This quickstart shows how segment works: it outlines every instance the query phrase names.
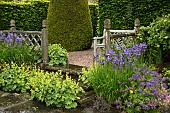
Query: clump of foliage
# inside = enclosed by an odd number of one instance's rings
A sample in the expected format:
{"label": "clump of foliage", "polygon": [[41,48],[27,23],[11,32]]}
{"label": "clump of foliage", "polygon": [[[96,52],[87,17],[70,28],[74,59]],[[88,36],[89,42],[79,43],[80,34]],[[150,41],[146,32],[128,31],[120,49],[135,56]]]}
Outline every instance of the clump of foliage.
{"label": "clump of foliage", "polygon": [[51,45],[48,46],[49,51],[48,49],[49,60],[49,64],[48,62],[49,66],[62,66],[67,64],[68,59],[68,55],[67,50],[60,46],[62,45],[59,44],[53,44]]}
{"label": "clump of foliage", "polygon": [[12,62],[9,66],[9,64],[4,64],[1,66],[0,81],[0,88],[1,86],[2,90],[12,92],[25,92],[30,89],[30,87],[28,83],[29,78],[30,76],[29,72],[30,67],[23,66],[25,65],[23,64],[20,66],[19,66],[16,64]]}
{"label": "clump of foliage", "polygon": [[50,73],[46,72],[35,67],[31,67],[27,65],[21,64],[23,65],[19,66],[15,63],[12,62],[11,64],[5,64],[1,65],[0,70],[0,88],[5,91],[14,92],[27,92],[25,91],[31,92],[31,95],[32,99],[36,98],[36,99],[46,103],[47,106],[51,105],[68,109],[77,107],[77,103],[76,100],[80,98],[76,95],[79,93],[83,93],[84,91],[75,80],[71,79],[72,78],[68,76],[67,72],[66,76],[62,75],[62,71],[60,70],[59,72],[53,73],[55,72]]}
{"label": "clump of foliage", "polygon": [[123,45],[118,45],[114,50],[114,52],[112,49],[108,50],[108,54],[106,57],[103,53],[102,55],[97,54],[95,60],[98,64],[94,67],[92,67],[87,70],[83,69],[83,74],[80,78],[83,82],[88,84],[92,86],[97,94],[116,106],[116,108],[126,112],[129,113],[140,112],[138,113],[149,112],[163,112],[167,109],[170,104],[170,98],[168,90],[167,91],[168,85],[165,83],[167,82],[167,78],[161,75],[156,72],[154,67],[152,66],[149,67],[144,64],[143,57],[143,53],[146,49],[147,47],[146,43],[142,43],[138,44],[133,44],[132,47],[128,45],[127,46]]}
{"label": "clump of foliage", "polygon": [[147,44],[147,49],[145,53],[145,58],[146,62],[149,62],[149,64],[154,63],[154,64],[158,64],[162,63],[164,59],[163,58],[167,55],[165,54],[170,52],[170,14],[162,17],[159,17],[148,26],[146,27],[141,27],[140,30],[140,34],[138,36],[139,41],[143,42],[144,40]]}
{"label": "clump of foliage", "polygon": [[36,54],[37,52],[35,51],[24,42],[25,40],[22,38],[17,36],[17,34],[13,33],[9,33],[7,34],[0,32],[0,54],[1,52],[0,57],[0,63],[5,63],[3,62],[9,63],[14,62],[18,64],[23,64],[21,63],[30,64],[36,63],[35,62],[37,59]]}
{"label": "clump of foliage", "polygon": [[136,66],[137,67],[144,64],[141,64],[142,61],[138,61],[139,57],[141,60],[141,57],[140,57],[143,51],[145,51],[146,47],[146,43],[142,43],[140,44],[135,44],[130,48],[126,48],[126,46],[118,46],[116,50],[114,51],[111,49],[109,49],[108,53],[107,58],[105,58],[104,53],[102,56],[98,54],[96,56],[95,61],[99,62],[98,63],[95,67],[89,68],[88,71],[84,70],[83,71],[83,76],[80,77],[81,80],[85,82],[83,83],[88,83],[88,85],[92,85],[92,86],[97,94],[102,96],[108,100],[112,102],[120,95],[119,89],[123,87],[120,84],[119,86],[119,82],[127,82],[129,77],[130,77],[134,74],[135,70],[132,67]]}
{"label": "clump of foliage", "polygon": [[61,0],[53,1],[55,0],[50,0],[50,4],[49,5],[47,18],[48,22],[49,39],[49,43],[54,44],[61,44],[63,47],[69,51],[73,51],[80,50],[88,49],[91,47],[93,35],[92,32],[92,26],[89,9],[87,0],[71,0],[73,1],[65,0]]}
{"label": "clump of foliage", "polygon": [[[120,91],[123,95],[118,98],[115,103],[117,106],[117,108],[121,109],[126,110],[126,112],[130,113],[139,112],[137,113],[150,112],[160,112],[163,108],[167,108],[170,103],[169,99],[170,99],[169,93],[168,93],[166,89],[168,88],[167,84],[163,82],[165,82],[167,78],[165,77],[163,77],[155,71],[153,71],[150,67],[146,66],[142,66],[144,67],[136,68],[136,73],[131,77],[130,77],[128,82],[124,83],[119,83],[122,85],[127,87],[120,89]],[[167,100],[168,98],[168,102]]]}
{"label": "clump of foliage", "polygon": [[62,73],[61,71],[57,73],[50,73],[42,71],[37,71],[35,74],[34,72],[35,76],[31,78],[30,77],[31,94],[32,98],[36,98],[41,101],[46,103],[47,106],[52,105],[59,107],[65,107],[66,109],[75,108],[77,105],[76,100],[80,98],[78,96],[77,98],[77,93],[82,92],[83,92],[83,90],[76,82],[66,75],[66,79],[64,80],[63,81],[63,76],[60,74]]}

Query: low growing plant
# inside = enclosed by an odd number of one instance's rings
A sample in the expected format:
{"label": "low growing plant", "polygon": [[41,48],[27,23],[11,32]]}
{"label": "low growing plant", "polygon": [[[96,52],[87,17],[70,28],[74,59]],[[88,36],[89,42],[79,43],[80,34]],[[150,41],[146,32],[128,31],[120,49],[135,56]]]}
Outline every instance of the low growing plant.
{"label": "low growing plant", "polygon": [[2,90],[12,92],[25,92],[29,89],[30,89],[28,82],[30,76],[29,72],[30,73],[29,67],[27,67],[23,64],[20,66],[19,66],[15,63],[11,62],[10,66],[9,64],[4,64],[2,69],[2,67],[1,66],[2,71],[1,69],[0,78],[0,88],[2,88]]}
{"label": "low growing plant", "polygon": [[128,113],[137,113],[152,112],[159,113],[161,112],[163,108],[167,108],[170,103],[170,93],[166,90],[168,87],[166,83],[163,82],[166,81],[166,77],[163,77],[155,71],[154,71],[150,68],[147,66],[146,66],[139,68],[135,68],[136,72],[132,77],[129,77],[128,81],[125,83],[121,83],[119,84],[125,86],[125,87],[119,90],[122,94],[116,101],[115,104],[116,104],[118,109],[120,109],[124,110]]}
{"label": "low growing plant", "polygon": [[30,79],[31,93],[32,98],[36,98],[41,101],[46,103],[47,106],[51,105],[59,107],[65,107],[66,109],[75,108],[77,105],[76,100],[80,98],[76,95],[79,93],[84,91],[83,90],[76,82],[66,75],[66,79],[64,80],[62,75],[60,74],[62,73],[61,71],[57,73],[50,73],[42,71],[38,71],[34,74],[36,75]]}

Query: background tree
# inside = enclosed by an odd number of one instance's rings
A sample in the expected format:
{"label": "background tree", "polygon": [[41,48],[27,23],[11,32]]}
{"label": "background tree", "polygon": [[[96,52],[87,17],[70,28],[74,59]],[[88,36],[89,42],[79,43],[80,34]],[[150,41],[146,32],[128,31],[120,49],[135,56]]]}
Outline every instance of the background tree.
{"label": "background tree", "polygon": [[59,43],[68,51],[84,50],[90,48],[92,43],[92,26],[88,4],[88,0],[50,0],[50,4],[49,5],[47,18],[48,20],[49,42],[49,43],[53,44],[55,43]]}

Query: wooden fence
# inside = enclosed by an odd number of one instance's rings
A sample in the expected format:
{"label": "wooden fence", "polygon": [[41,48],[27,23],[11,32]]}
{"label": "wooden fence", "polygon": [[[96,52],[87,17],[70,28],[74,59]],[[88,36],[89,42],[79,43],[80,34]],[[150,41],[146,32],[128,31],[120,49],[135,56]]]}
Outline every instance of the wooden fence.
{"label": "wooden fence", "polygon": [[[96,54],[98,48],[104,48],[105,54],[106,56],[108,53],[108,49],[111,48],[112,44],[111,45],[112,40],[118,41],[116,42],[119,43],[120,43],[120,40],[124,42],[122,43],[127,43],[125,42],[127,39],[126,37],[130,36],[134,36],[139,33],[140,22],[139,19],[137,19],[135,20],[134,29],[132,30],[113,30],[109,29],[111,28],[111,23],[110,19],[106,19],[104,22],[104,27],[103,36],[101,37],[96,37],[92,38],[94,39],[94,56],[95,58]],[[102,40],[103,41],[98,41],[98,40]]]}
{"label": "wooden fence", "polygon": [[43,64],[47,64],[48,62],[48,32],[46,26],[47,28],[47,24],[46,20],[43,20],[42,25],[42,30],[40,31],[28,31],[16,30],[15,21],[16,20],[11,20],[10,22],[10,26],[11,26],[10,30],[1,30],[2,32],[6,34],[11,33],[16,33],[17,36],[25,40],[28,40],[24,42],[26,43],[26,44],[30,46],[34,46],[32,47],[38,46],[39,48],[42,52],[42,54]]}

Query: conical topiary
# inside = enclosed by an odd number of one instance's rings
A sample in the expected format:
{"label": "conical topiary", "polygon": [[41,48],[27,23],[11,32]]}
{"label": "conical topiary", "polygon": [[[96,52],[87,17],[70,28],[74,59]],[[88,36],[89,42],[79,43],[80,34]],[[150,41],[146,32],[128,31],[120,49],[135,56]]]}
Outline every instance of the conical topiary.
{"label": "conical topiary", "polygon": [[49,39],[49,43],[53,44],[55,43],[60,44],[68,51],[72,51],[83,50],[87,49],[91,47],[93,35],[92,32],[92,26],[89,8],[88,5],[88,0],[50,0],[50,4],[49,4],[47,20],[48,20],[48,27]]}

